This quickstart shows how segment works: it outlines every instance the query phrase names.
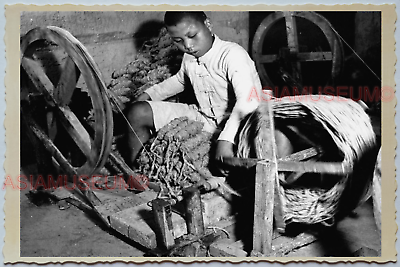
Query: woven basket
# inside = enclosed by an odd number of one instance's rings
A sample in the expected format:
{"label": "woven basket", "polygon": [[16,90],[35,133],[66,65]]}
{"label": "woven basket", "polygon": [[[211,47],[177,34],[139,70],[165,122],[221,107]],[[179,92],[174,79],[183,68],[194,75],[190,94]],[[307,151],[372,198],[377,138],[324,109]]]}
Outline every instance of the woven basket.
{"label": "woven basket", "polygon": [[[295,124],[308,128],[311,134],[310,139],[321,145],[323,150],[331,154],[333,158],[342,160],[343,164],[353,166],[365,151],[375,146],[375,135],[369,118],[360,105],[352,100],[338,97],[328,99],[322,96],[310,96],[302,99],[296,99],[292,97],[276,98],[271,101],[274,119],[282,123]],[[288,187],[281,183],[279,189],[282,196],[282,206],[284,213],[284,219],[286,223],[293,222],[306,223],[310,224],[331,222],[338,210],[340,197],[351,179],[351,174],[338,178],[333,186],[327,189],[315,187],[293,186]],[[259,129],[261,114],[259,109],[247,119],[239,135],[238,148],[238,157],[249,158],[254,150],[257,159],[262,154],[256,142],[263,142]],[[325,140],[315,140],[315,132],[322,136]],[[323,147],[329,143],[334,144],[337,148]]]}

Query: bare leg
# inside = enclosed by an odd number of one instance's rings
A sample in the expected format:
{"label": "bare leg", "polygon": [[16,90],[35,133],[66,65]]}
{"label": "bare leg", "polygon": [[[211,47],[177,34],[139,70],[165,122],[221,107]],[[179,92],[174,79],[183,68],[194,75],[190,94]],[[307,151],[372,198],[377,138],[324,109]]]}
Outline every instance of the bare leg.
{"label": "bare leg", "polygon": [[276,154],[277,152],[277,157],[280,158],[287,156],[293,153],[293,147],[291,142],[287,136],[279,130],[275,130],[275,140],[277,149]]}
{"label": "bare leg", "polygon": [[143,101],[139,101],[132,104],[127,110],[126,115],[131,126],[131,128],[128,124],[128,151],[129,151],[127,164],[133,167],[136,158],[143,145],[149,140],[151,133],[154,129],[153,113],[151,108],[148,103]]}

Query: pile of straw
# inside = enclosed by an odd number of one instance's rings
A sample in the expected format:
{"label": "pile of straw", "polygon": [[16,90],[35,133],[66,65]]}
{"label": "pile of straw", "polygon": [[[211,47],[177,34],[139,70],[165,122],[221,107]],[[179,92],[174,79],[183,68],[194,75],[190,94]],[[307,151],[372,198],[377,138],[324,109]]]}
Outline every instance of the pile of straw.
{"label": "pile of straw", "polygon": [[[313,96],[302,100],[291,97],[277,98],[269,102],[272,106],[274,122],[278,121],[282,124],[286,123],[308,129],[309,138],[319,146],[328,154],[336,154],[331,157],[337,159],[342,160],[343,164],[354,165],[364,152],[375,146],[375,135],[369,117],[359,104],[349,99],[337,97],[329,99],[319,96]],[[285,223],[296,222],[312,224],[321,222],[326,223],[332,219],[338,211],[339,200],[343,191],[351,178],[351,175],[346,175],[337,179],[337,183],[327,189],[315,187],[289,186],[280,183],[279,189],[282,196],[282,203]],[[264,143],[268,140],[261,140],[260,130],[260,120],[263,115],[260,108],[249,117],[239,136],[238,157],[250,157],[254,155],[259,159],[261,154],[260,148],[256,146],[257,140]],[[326,146],[327,144],[335,144],[336,150]],[[318,136],[324,136],[319,141]]]}
{"label": "pile of straw", "polygon": [[150,140],[145,148],[140,154],[137,160],[139,167],[139,172],[149,177],[150,181],[155,182],[160,185],[164,192],[171,198],[178,199],[182,194],[182,189],[193,185],[202,181],[206,178],[211,178],[212,175],[208,168],[209,160],[209,153],[211,145],[211,134],[202,130],[204,123],[190,120],[186,117],[181,117],[173,120],[168,124],[159,130],[156,137]]}

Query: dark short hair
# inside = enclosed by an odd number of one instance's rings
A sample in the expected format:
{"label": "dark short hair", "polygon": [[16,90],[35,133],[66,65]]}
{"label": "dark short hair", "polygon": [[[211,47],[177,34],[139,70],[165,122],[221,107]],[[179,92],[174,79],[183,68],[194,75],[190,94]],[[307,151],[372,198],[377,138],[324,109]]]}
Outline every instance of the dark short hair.
{"label": "dark short hair", "polygon": [[182,21],[185,18],[189,17],[196,20],[200,22],[204,22],[207,18],[206,14],[202,11],[167,11],[164,16],[164,22],[166,26],[171,26],[176,25]]}

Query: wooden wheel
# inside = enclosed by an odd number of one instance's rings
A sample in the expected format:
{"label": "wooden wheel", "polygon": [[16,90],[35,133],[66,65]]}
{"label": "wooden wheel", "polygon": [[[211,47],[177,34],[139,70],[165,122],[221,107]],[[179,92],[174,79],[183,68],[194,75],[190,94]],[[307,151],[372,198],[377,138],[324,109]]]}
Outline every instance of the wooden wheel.
{"label": "wooden wheel", "polygon": [[[107,159],[111,149],[113,126],[112,114],[110,104],[106,95],[106,88],[98,68],[84,46],[68,32],[58,27],[49,26],[45,28],[36,28],[28,32],[21,40],[20,47],[21,81],[21,114],[29,129],[50,154],[51,159],[59,174],[90,176],[101,168]],[[81,85],[82,89],[76,88]]]}
{"label": "wooden wheel", "polygon": [[341,70],[343,59],[343,52],[342,43],[330,24],[325,18],[318,14],[313,12],[276,12],[266,17],[259,26],[255,34],[252,45],[252,55],[264,86],[288,86],[301,88],[304,86],[318,86],[333,85],[335,78],[337,78]]}

